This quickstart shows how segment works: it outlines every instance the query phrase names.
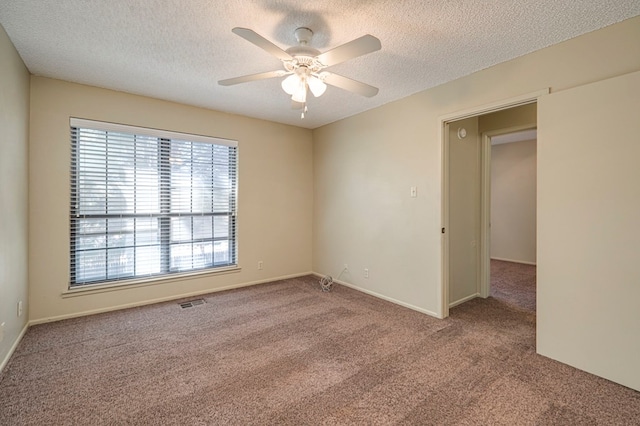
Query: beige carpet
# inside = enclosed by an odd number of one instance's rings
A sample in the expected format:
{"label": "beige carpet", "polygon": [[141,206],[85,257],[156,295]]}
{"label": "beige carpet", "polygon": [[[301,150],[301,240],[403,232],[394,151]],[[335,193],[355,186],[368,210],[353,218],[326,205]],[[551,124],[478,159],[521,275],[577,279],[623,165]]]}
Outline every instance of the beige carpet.
{"label": "beige carpet", "polygon": [[270,425],[343,424],[468,425],[623,425],[640,424],[640,393],[535,354],[535,314],[511,306],[498,299],[474,300],[453,309],[448,320],[438,320],[337,285],[331,293],[321,293],[316,278],[308,277],[207,295],[206,304],[183,310],[173,302],[31,327],[0,379],[0,425],[106,425],[251,424]]}
{"label": "beige carpet", "polygon": [[491,260],[490,266],[491,284],[491,288],[490,295],[512,308],[517,308],[526,310],[532,313],[536,312],[536,266],[497,260]]}

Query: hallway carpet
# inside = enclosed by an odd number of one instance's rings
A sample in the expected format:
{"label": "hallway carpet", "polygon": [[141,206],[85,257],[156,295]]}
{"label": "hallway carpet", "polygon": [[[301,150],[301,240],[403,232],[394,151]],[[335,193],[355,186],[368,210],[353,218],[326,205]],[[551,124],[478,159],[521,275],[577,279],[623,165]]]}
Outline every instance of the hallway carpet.
{"label": "hallway carpet", "polygon": [[491,287],[490,296],[495,298],[501,301],[510,307],[522,309],[534,313],[536,312],[536,266],[499,260],[491,260],[490,266],[491,282]]}

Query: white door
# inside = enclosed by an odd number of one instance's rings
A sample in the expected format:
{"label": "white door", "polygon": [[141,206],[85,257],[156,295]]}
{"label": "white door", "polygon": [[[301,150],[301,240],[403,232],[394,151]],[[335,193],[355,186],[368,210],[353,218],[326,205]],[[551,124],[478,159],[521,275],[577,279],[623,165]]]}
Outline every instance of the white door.
{"label": "white door", "polygon": [[541,97],[538,102],[537,301],[537,349],[539,353],[640,391],[640,71]]}

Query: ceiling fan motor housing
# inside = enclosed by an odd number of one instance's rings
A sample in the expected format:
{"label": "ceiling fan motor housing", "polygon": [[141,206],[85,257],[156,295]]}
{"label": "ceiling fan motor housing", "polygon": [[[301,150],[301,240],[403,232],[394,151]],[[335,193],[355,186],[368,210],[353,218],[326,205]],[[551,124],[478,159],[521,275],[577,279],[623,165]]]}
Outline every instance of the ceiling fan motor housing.
{"label": "ceiling fan motor housing", "polygon": [[286,51],[293,59],[289,61],[282,60],[287,71],[294,71],[300,67],[306,68],[315,73],[326,67],[315,58],[322,52],[309,46],[309,43],[314,33],[308,28],[304,27],[300,27],[295,30],[294,34],[299,46],[293,46],[286,50]]}

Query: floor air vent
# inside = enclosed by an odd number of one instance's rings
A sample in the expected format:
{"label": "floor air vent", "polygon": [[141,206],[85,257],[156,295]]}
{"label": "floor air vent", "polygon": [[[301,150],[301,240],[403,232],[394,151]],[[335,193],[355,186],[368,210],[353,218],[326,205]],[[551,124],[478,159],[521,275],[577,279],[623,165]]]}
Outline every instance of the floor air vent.
{"label": "floor air vent", "polygon": [[191,308],[196,306],[201,305],[205,303],[205,300],[203,299],[196,299],[191,301],[183,302],[179,303],[179,304],[182,309]]}

